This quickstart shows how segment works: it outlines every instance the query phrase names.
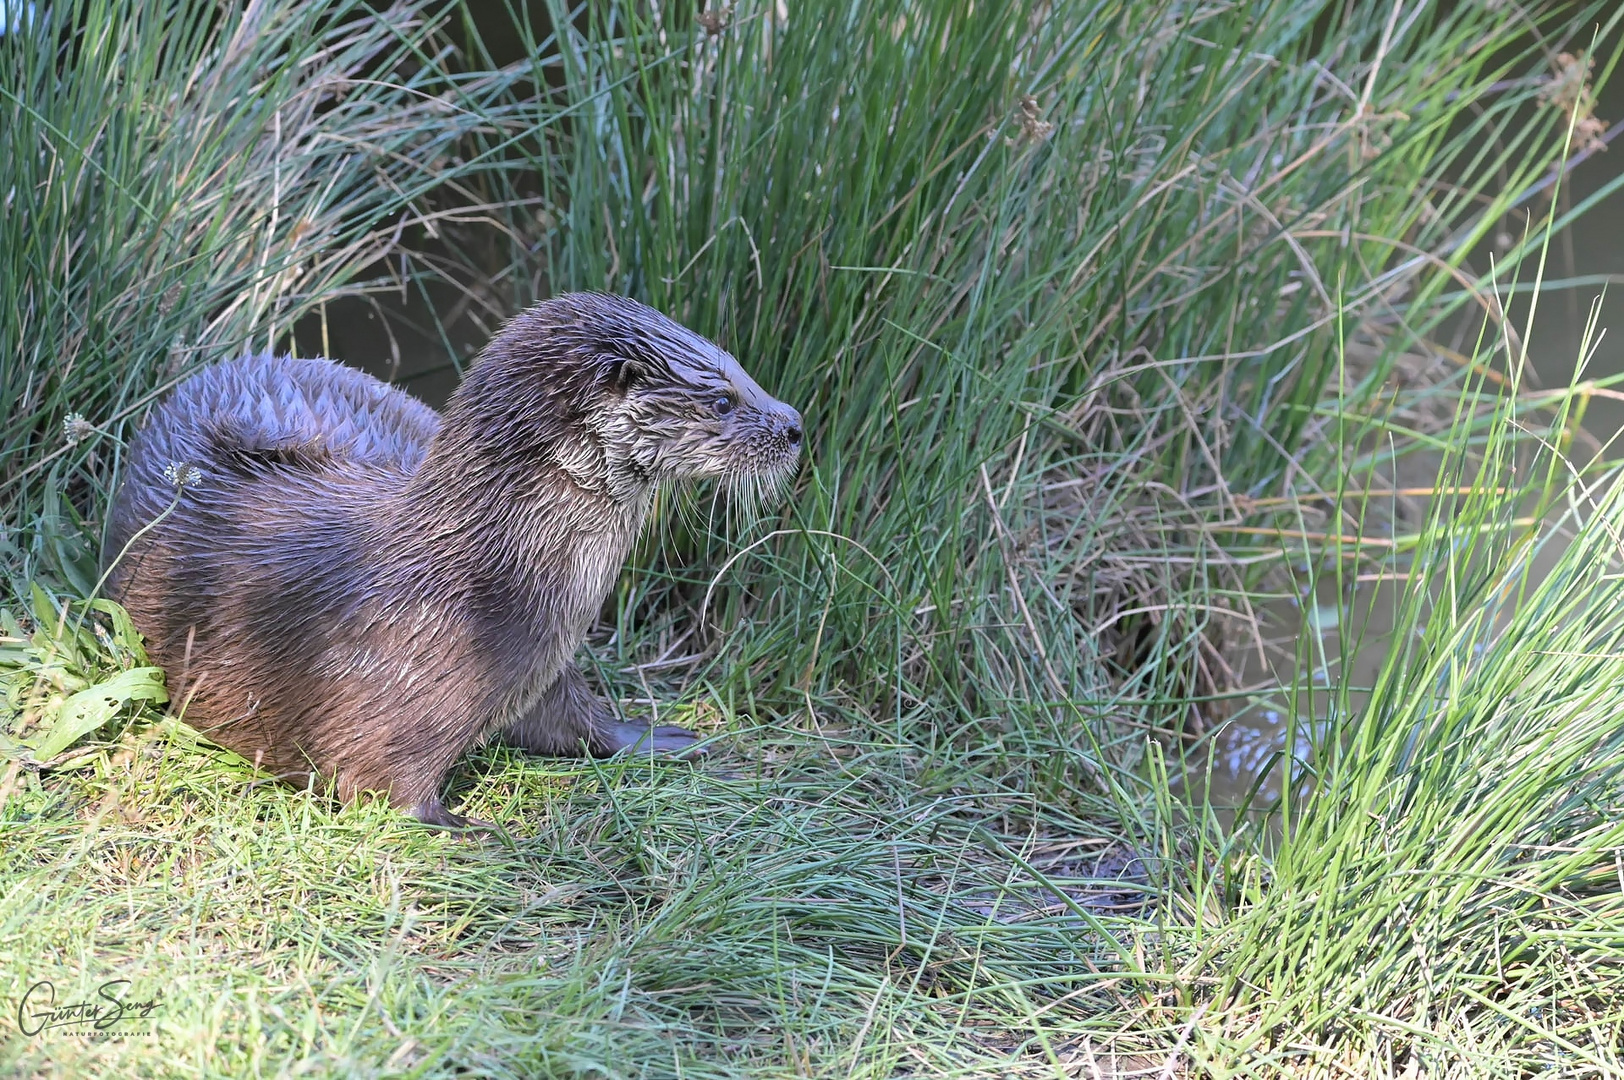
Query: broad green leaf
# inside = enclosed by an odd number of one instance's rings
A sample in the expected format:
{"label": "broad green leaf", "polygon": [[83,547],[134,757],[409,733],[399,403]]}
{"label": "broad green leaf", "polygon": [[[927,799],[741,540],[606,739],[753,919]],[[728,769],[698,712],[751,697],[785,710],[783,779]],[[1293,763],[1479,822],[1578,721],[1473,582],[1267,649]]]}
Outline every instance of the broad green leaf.
{"label": "broad green leaf", "polygon": [[99,728],[109,720],[127,703],[144,700],[162,704],[169,701],[162,670],[156,667],[143,667],[122,671],[107,681],[74,694],[64,702],[54,724],[40,740],[30,742],[37,760],[47,762],[85,735]]}
{"label": "broad green leaf", "polygon": [[115,643],[135,656],[139,664],[146,664],[146,655],[141,637],[123,606],[114,601],[103,598],[99,598],[90,602],[90,608],[108,615],[112,622],[112,635]]}
{"label": "broad green leaf", "polygon": [[48,593],[37,583],[31,582],[32,604],[36,621],[42,629],[53,628],[60,621],[62,613]]}

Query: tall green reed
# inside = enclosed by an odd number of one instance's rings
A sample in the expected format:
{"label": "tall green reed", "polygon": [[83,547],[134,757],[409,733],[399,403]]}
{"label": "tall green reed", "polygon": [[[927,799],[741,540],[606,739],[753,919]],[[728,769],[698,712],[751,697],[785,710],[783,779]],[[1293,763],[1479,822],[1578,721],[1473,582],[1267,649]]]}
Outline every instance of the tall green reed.
{"label": "tall green reed", "polygon": [[[1369,685],[1357,683],[1351,661],[1317,694],[1330,726],[1278,806],[1284,821],[1264,863],[1248,830],[1198,845],[1189,861],[1193,877],[1168,914],[1181,928],[1165,962],[1187,979],[1182,1001],[1206,1061],[1251,1075],[1613,1075],[1624,1061],[1624,647],[1620,566],[1624,555],[1624,489],[1617,468],[1593,469],[1567,457],[1568,407],[1535,419],[1521,399],[1523,365],[1513,354],[1503,387],[1479,378],[1465,388],[1413,546],[1374,558],[1341,548],[1306,553],[1322,575],[1380,575],[1393,613]],[[1341,623],[1356,640],[1377,603],[1371,590],[1345,593]],[[1312,663],[1292,679],[1302,701],[1313,701]],[[1356,514],[1369,522],[1384,516],[1368,506]]]}
{"label": "tall green reed", "polygon": [[508,87],[498,73],[450,79],[435,4],[406,1],[381,11],[362,3],[216,5],[195,0],[75,0],[46,6],[0,39],[0,489],[10,559],[43,569],[82,592],[95,580],[96,526],[125,436],[156,389],[192,366],[238,352],[285,347],[293,324],[335,298],[370,287],[357,275],[392,267],[398,287],[417,271],[407,252],[436,231],[437,206],[429,195],[455,186],[476,165],[457,155],[462,138],[494,120],[484,102]]}
{"label": "tall green reed", "polygon": [[[1335,324],[1356,325],[1371,358],[1352,378],[1362,402],[1378,397],[1397,347],[1465,301],[1455,283],[1477,237],[1559,158],[1564,114],[1540,103],[1538,81],[1506,79],[1531,59],[1522,28],[1481,6],[1100,4],[734,5],[701,21],[678,10],[615,4],[549,8],[558,34],[529,42],[538,85],[551,78],[536,166],[548,227],[530,230],[549,285],[632,291],[721,339],[809,417],[812,466],[772,537],[726,568],[730,583],[706,610],[726,637],[736,688],[789,711],[819,700],[850,703],[852,722],[947,758],[986,761],[994,774],[1050,798],[1137,784],[1143,724],[1177,730],[1232,688],[1223,648],[1243,627],[1256,571],[1212,539],[1219,524],[1275,524],[1258,497],[1312,492],[1336,459],[1320,398],[1338,377]],[[647,576],[627,587],[621,610],[650,617],[707,590]]]}

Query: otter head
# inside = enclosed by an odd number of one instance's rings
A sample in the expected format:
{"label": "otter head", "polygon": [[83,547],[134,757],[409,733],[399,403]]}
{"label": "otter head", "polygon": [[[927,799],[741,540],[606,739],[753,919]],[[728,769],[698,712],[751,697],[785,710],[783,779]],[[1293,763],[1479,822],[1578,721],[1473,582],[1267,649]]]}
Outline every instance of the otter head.
{"label": "otter head", "polygon": [[727,352],[651,308],[628,298],[577,292],[544,301],[513,319],[495,336],[448,403],[435,457],[446,463],[477,460],[493,467],[494,475],[518,478],[550,464],[562,470],[576,488],[601,492],[622,503],[637,503],[659,483],[714,478],[755,493],[777,487],[794,472],[803,435],[799,412],[765,392]]}
{"label": "otter head", "polygon": [[797,461],[803,439],[799,412],[765,392],[731,355],[705,339],[643,305],[617,298],[612,298],[625,317],[613,320],[605,343],[609,348],[608,406],[592,417],[612,464],[658,483],[712,478],[775,485],[789,476]]}
{"label": "otter head", "polygon": [[[627,499],[660,483],[713,478],[757,492],[778,486],[792,474],[800,452],[802,430],[799,412],[764,391],[726,351],[647,306],[623,297],[576,292],[545,301],[513,320],[494,340],[453,399],[447,419],[461,412],[485,417],[482,428],[500,445],[489,448],[504,455],[551,458],[582,487],[599,487]],[[493,425],[494,412],[507,414]]]}

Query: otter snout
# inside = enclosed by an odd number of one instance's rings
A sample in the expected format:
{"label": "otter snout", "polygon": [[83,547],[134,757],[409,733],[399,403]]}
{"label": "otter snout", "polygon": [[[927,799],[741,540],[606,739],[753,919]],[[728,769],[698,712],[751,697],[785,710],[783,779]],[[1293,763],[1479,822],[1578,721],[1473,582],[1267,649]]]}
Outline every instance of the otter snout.
{"label": "otter snout", "polygon": [[742,442],[754,445],[752,470],[773,486],[784,482],[796,468],[803,440],[802,419],[798,411],[788,404],[763,395],[765,399],[757,408],[752,433],[744,434]]}
{"label": "otter snout", "polygon": [[794,408],[781,402],[775,402],[776,407],[769,414],[768,427],[778,437],[782,439],[789,450],[795,453],[799,452],[803,436],[801,416]]}
{"label": "otter snout", "polygon": [[799,452],[803,436],[801,416],[797,410],[767,393],[730,357],[725,357],[725,368],[735,392],[761,414],[764,426],[772,437],[782,440],[785,446],[795,453]]}
{"label": "otter snout", "polygon": [[795,468],[804,439],[802,417],[796,409],[767,392],[729,355],[717,350],[715,371],[725,379],[725,390],[717,405],[722,405],[719,430],[720,440],[725,446],[722,454],[727,460],[712,474],[754,475],[771,484],[781,483]]}

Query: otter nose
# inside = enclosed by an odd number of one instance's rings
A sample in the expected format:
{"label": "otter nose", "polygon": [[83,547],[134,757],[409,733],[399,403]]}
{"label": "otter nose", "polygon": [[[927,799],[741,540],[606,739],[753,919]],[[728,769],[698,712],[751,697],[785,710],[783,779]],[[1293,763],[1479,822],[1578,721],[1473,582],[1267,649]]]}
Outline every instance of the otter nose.
{"label": "otter nose", "polygon": [[790,449],[799,449],[803,435],[800,415],[792,409],[786,408],[779,418],[780,429]]}

